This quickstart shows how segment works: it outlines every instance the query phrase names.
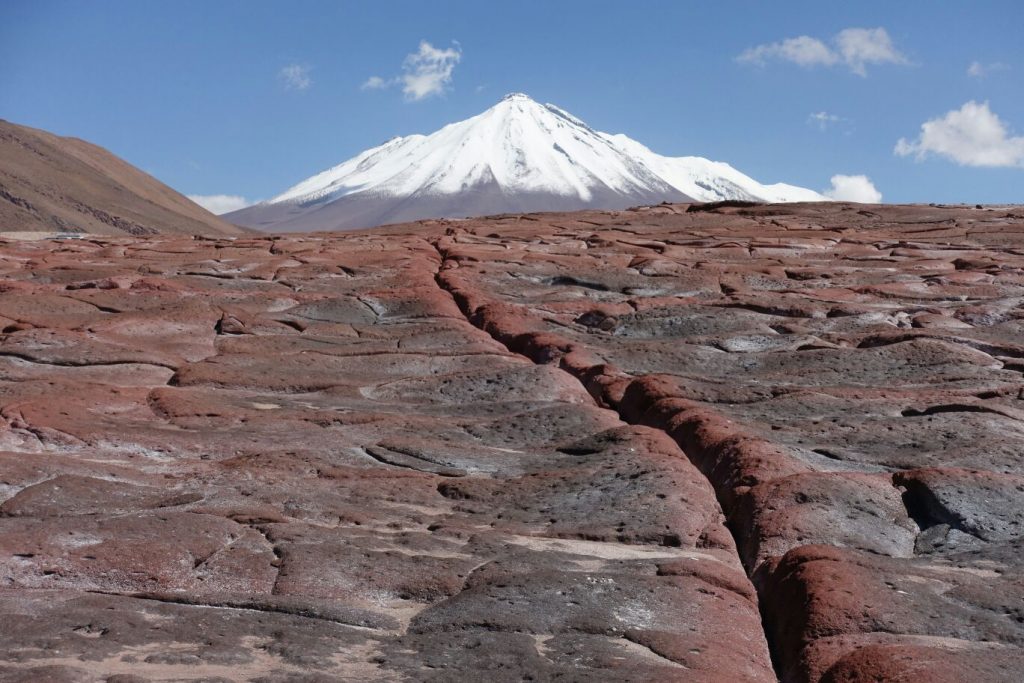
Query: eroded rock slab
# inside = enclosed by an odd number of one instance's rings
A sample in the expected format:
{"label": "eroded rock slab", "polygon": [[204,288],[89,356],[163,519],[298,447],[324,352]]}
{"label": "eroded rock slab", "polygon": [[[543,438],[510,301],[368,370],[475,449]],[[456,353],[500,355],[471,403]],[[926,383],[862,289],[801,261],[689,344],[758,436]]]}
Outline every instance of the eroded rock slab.
{"label": "eroded rock slab", "polygon": [[0,265],[9,285],[0,292],[6,328],[0,338],[0,642],[0,681],[334,680],[775,680],[756,598],[710,484],[668,435],[655,428],[626,424],[616,411],[600,406],[573,375],[514,353],[466,319],[452,295],[435,281],[443,258],[427,234],[213,240],[122,240],[4,245]]}
{"label": "eroded rock slab", "polygon": [[[657,207],[579,218],[548,216],[533,222],[512,217],[452,228],[437,246],[445,258],[439,278],[472,321],[512,350],[575,375],[599,401],[632,422],[651,426],[672,436],[713,485],[725,511],[746,568],[756,581],[777,670],[786,681],[958,679],[1015,680],[1023,667],[1018,576],[1023,562],[1012,551],[1021,538],[1020,460],[1024,443],[1019,333],[1024,222],[1012,211],[938,207],[886,207],[870,211],[844,206],[724,207]],[[994,581],[999,585],[986,595],[979,586]]]}
{"label": "eroded rock slab", "polygon": [[0,681],[313,680],[889,681],[1017,680],[1024,665],[1023,593],[1024,451],[1024,219],[1012,210],[828,205],[749,206],[724,204],[428,222],[350,234],[201,240],[170,238],[4,243],[0,262],[0,624]]}

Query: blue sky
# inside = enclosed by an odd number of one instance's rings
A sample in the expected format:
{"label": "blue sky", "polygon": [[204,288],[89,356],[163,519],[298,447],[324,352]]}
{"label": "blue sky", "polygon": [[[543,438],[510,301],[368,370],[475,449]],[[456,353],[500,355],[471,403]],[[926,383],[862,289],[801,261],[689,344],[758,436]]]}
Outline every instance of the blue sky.
{"label": "blue sky", "polygon": [[[102,145],[184,193],[266,198],[391,136],[430,131],[481,112],[507,92],[520,91],[568,110],[601,131],[625,133],[664,155],[702,155],[727,162],[764,183],[782,181],[822,190],[835,174],[866,175],[889,202],[1024,202],[1024,3],[1019,0],[860,2],[627,2],[577,1],[463,2],[195,2],[6,0],[0,30],[0,118],[84,138]],[[453,58],[419,62],[426,81],[401,81],[417,67],[402,62],[424,42]]]}

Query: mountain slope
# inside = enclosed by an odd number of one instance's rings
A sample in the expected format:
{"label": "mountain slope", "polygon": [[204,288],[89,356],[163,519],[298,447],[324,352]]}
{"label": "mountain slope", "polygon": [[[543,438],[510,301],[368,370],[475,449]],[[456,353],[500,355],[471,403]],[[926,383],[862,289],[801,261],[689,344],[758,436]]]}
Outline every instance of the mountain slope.
{"label": "mountain slope", "polygon": [[508,95],[482,114],[447,126],[430,135],[400,136],[301,182],[270,200],[224,216],[239,225],[275,230],[318,230],[355,228],[434,217],[456,217],[509,212],[617,208],[666,201],[716,201],[729,198],[762,201],[821,201],[826,198],[812,191],[785,185],[764,186],[725,164],[696,157],[664,158],[625,136],[601,133],[557,106],[537,103],[522,93]]}
{"label": "mountain slope", "polygon": [[642,162],[672,186],[700,201],[709,202],[728,200],[741,200],[774,203],[828,201],[828,198],[815,191],[783,183],[764,185],[737,170],[728,164],[694,156],[678,157],[667,157],[656,154],[645,146],[622,134],[606,136],[613,144]]}
{"label": "mountain slope", "polygon": [[215,216],[165,185],[102,148],[82,140],[57,136],[50,133],[0,120],[0,232],[78,232],[114,235],[122,234],[143,235],[163,233],[219,236],[243,234],[244,230]]}

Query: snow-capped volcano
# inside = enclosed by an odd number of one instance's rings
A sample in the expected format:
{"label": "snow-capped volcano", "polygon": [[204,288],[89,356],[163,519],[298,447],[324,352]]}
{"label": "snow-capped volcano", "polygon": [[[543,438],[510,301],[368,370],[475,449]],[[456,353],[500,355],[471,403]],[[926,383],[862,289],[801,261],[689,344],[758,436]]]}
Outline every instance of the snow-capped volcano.
{"label": "snow-capped volcano", "polygon": [[665,201],[741,199],[767,202],[827,200],[816,192],[784,184],[765,186],[723,163],[697,157],[663,158],[627,136],[601,133],[555,105],[538,103],[525,95],[514,92],[480,115],[446,126],[432,134],[398,137],[303,181],[270,200],[227,215],[228,220],[241,225],[278,231],[348,229],[434,217],[460,217],[510,212],[614,208]]}

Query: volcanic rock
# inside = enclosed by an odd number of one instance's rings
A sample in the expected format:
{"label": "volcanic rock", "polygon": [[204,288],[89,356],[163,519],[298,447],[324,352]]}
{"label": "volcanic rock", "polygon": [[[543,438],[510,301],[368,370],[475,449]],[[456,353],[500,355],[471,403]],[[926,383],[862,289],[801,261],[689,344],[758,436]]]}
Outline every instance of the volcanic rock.
{"label": "volcanic rock", "polygon": [[951,207],[878,207],[868,213],[840,203],[767,206],[745,203],[431,221],[357,233],[200,240],[171,236],[2,242],[0,269],[0,681],[312,680],[893,681],[1017,680],[1024,665],[1024,519],[1022,325],[1024,223],[1003,212]]}

